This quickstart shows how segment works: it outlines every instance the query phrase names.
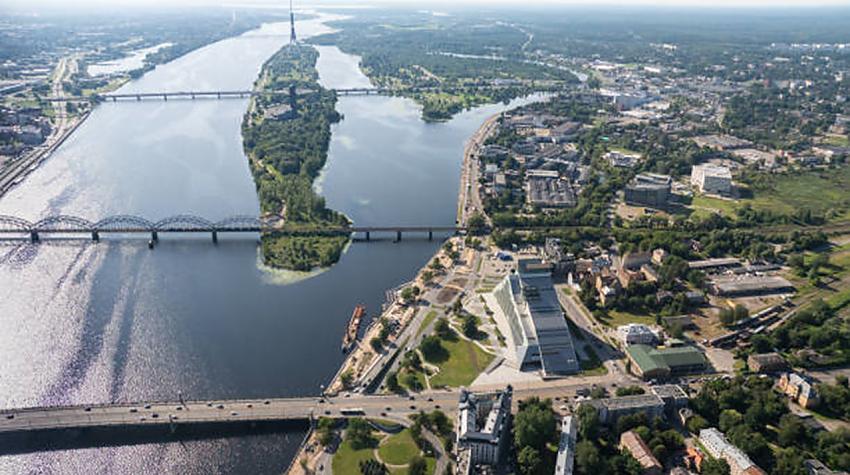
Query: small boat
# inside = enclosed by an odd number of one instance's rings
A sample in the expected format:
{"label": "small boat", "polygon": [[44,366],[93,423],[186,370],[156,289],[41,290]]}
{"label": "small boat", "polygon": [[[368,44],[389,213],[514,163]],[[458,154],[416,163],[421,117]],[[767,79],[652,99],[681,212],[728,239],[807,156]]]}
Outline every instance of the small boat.
{"label": "small boat", "polygon": [[345,335],[344,335],[341,348],[343,353],[347,353],[352,347],[357,340],[360,323],[366,312],[366,307],[363,305],[357,305],[352,313]]}

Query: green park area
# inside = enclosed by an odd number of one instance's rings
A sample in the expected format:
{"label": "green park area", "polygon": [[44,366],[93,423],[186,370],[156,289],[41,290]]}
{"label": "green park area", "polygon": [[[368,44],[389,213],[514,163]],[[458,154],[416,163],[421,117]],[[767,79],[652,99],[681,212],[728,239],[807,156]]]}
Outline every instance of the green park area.
{"label": "green park area", "polygon": [[433,474],[437,461],[432,457],[424,457],[413,437],[410,429],[405,429],[397,434],[388,435],[371,429],[362,419],[353,419],[343,441],[334,455],[332,461],[332,469],[334,474],[341,475],[361,475],[360,465],[370,460],[385,464],[391,473],[401,475],[410,473],[409,467],[411,461],[418,457],[423,457],[426,467],[425,474]]}
{"label": "green park area", "polygon": [[439,372],[429,379],[432,387],[453,387],[468,386],[493,360],[494,356],[486,352],[473,342],[462,338],[455,333],[445,338],[440,338],[444,351],[434,355],[434,359],[429,359],[427,354],[425,360],[439,367]]}

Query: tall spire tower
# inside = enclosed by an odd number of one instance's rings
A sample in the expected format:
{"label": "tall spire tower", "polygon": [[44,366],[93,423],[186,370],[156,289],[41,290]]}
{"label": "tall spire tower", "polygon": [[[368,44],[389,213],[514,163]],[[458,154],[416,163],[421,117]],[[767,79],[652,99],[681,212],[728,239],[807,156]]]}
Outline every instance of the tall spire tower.
{"label": "tall spire tower", "polygon": [[290,19],[291,27],[290,44],[294,44],[297,41],[295,28],[294,15],[292,3],[292,0],[290,0]]}

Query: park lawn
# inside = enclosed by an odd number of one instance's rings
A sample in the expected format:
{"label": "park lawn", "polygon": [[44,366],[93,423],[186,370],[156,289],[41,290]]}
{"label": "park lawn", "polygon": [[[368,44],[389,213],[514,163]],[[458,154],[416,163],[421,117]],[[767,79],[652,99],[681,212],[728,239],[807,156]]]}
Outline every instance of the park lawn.
{"label": "park lawn", "polygon": [[[417,392],[423,389],[427,388],[424,374],[418,371],[410,371],[405,369],[398,373],[398,379],[400,386],[408,390]],[[404,380],[403,375],[408,373],[413,374],[418,382],[421,389],[414,390],[414,389],[409,387],[403,382]]]}
{"label": "park lawn", "polygon": [[391,436],[383,440],[378,449],[379,454],[382,461],[390,465],[405,465],[415,456],[420,454],[420,451],[412,437],[409,429],[405,429],[401,432]]}
{"label": "park lawn", "polygon": [[425,316],[423,320],[421,325],[417,331],[416,338],[418,338],[422,333],[430,324],[437,316],[437,312],[434,310],[430,310]]}
{"label": "park lawn", "polygon": [[494,359],[494,355],[487,353],[475,344],[459,337],[453,340],[442,339],[442,345],[447,351],[449,356],[445,361],[439,364],[439,372],[430,379],[432,387],[448,386],[453,387],[468,386],[490,363]]}
{"label": "park lawn", "polygon": [[802,209],[808,209],[816,213],[822,213],[830,209],[845,210],[850,206],[850,197],[846,192],[850,187],[850,167],[845,166],[834,170],[813,170],[795,174],[791,176],[783,175],[774,177],[773,186],[769,189],[754,190],[755,195],[753,199],[745,201],[751,203],[754,208],[787,214],[793,214]]}
{"label": "park lawn", "polygon": [[648,325],[654,325],[656,321],[654,316],[647,314],[638,314],[625,311],[613,310],[608,310],[608,318],[603,323],[606,325],[613,327],[617,327],[631,323],[638,323]]}
{"label": "park lawn", "polygon": [[374,458],[374,448],[369,448],[358,450],[354,450],[348,441],[343,441],[334,455],[332,461],[332,470],[335,475],[360,475],[359,462]]}
{"label": "park lawn", "polygon": [[718,212],[730,218],[736,218],[736,210],[739,206],[736,201],[702,195],[694,195],[691,205],[695,212],[701,215],[705,214],[705,215]]}
{"label": "park lawn", "polygon": [[[425,457],[425,462],[426,460],[427,465],[426,474],[434,474],[436,467],[436,460],[432,457]],[[393,475],[405,475],[409,473],[407,468],[390,468],[389,473]]]}

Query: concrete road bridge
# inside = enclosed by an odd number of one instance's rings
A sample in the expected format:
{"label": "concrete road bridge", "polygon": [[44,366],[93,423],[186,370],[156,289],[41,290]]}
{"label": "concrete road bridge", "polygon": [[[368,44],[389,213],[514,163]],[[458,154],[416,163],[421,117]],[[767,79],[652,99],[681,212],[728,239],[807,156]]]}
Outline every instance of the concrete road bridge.
{"label": "concrete road bridge", "polygon": [[286,226],[253,216],[242,215],[228,217],[218,221],[212,221],[198,216],[185,214],[152,221],[135,215],[119,215],[107,217],[98,221],[92,221],[78,216],[66,215],[49,216],[34,222],[15,216],[0,215],[0,240],[13,240],[28,239],[34,243],[46,236],[84,236],[98,242],[103,234],[109,234],[120,237],[131,235],[150,235],[150,243],[156,243],[162,233],[203,233],[211,235],[213,242],[217,242],[220,233],[276,233],[290,235],[348,235],[361,236],[367,240],[371,240],[373,233],[394,234],[396,240],[401,240],[404,233],[425,236],[430,240],[434,238],[434,233],[451,234],[466,231],[464,227],[441,225],[355,226],[315,227],[299,226]]}
{"label": "concrete road bridge", "polygon": [[[42,99],[49,102],[97,102],[110,101],[114,102],[131,100],[140,101],[150,99],[167,101],[171,99],[198,99],[202,98],[215,99],[241,98],[259,96],[289,95],[291,90],[189,90],[187,91],[153,91],[92,94],[88,96],[63,96],[46,98]],[[519,83],[492,83],[445,86],[416,86],[400,88],[373,87],[328,89],[342,96],[361,95],[396,95],[406,93],[429,92],[459,92],[486,89],[506,89],[520,87],[528,87],[538,91],[554,91],[564,88],[568,83],[553,81],[545,81],[541,82],[530,81]],[[315,92],[314,90],[297,89],[297,95]]]}
{"label": "concrete road bridge", "polygon": [[[344,418],[365,417],[406,421],[409,415],[423,411],[442,410],[451,416],[456,410],[459,392],[455,389],[427,390],[416,395],[369,395],[349,393],[325,397],[305,397],[254,399],[185,400],[181,398],[172,401],[119,403],[20,408],[0,410],[0,454],[5,454],[71,448],[149,443],[190,438],[216,438],[235,433],[278,432],[292,428],[304,429],[320,417]],[[521,382],[514,385],[514,410],[520,400],[533,396],[554,399],[556,409],[572,400],[578,389],[596,385],[610,388],[624,382],[622,375],[578,376],[552,381]],[[504,389],[504,385],[489,385],[471,388],[478,393]]]}

